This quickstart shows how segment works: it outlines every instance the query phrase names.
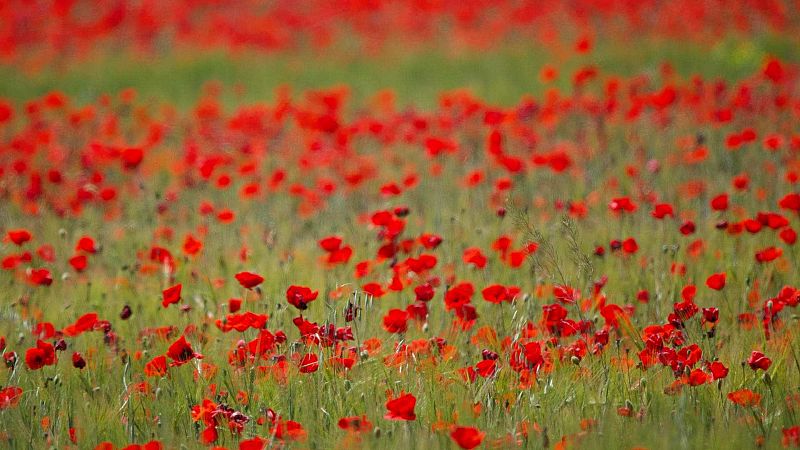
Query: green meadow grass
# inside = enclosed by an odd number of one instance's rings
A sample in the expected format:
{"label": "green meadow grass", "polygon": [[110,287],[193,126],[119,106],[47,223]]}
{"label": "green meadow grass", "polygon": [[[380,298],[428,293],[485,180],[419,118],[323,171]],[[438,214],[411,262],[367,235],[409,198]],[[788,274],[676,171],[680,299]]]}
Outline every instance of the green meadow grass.
{"label": "green meadow grass", "polygon": [[[217,80],[228,88],[222,99],[231,107],[244,102],[270,101],[279,86],[290,85],[296,92],[345,85],[350,88],[356,100],[362,100],[382,90],[395,90],[399,104],[427,108],[434,107],[442,91],[465,88],[489,102],[507,106],[515,104],[525,94],[540,97],[545,90],[554,87],[569,92],[573,72],[586,64],[595,64],[605,73],[625,76],[642,73],[657,77],[661,63],[670,61],[678,74],[685,77],[696,75],[733,81],[751,74],[761,66],[766,56],[771,55],[790,61],[800,61],[791,39],[783,36],[762,36],[755,39],[730,37],[712,46],[695,43],[676,43],[667,39],[626,42],[598,42],[594,51],[586,56],[576,56],[568,46],[558,52],[543,47],[517,42],[486,51],[450,51],[435,47],[425,50],[404,51],[403,46],[393,46],[376,55],[365,55],[355,50],[344,48],[323,52],[300,51],[268,54],[243,51],[233,54],[217,51],[166,51],[162,54],[144,56],[124,53],[90,57],[78,64],[53,61],[47,69],[30,73],[16,66],[0,65],[0,96],[20,102],[40,96],[52,90],[61,90],[79,102],[91,102],[104,93],[115,93],[127,88],[134,88],[147,99],[186,107],[194,105],[208,80]],[[559,70],[560,76],[553,85],[543,85],[538,74],[546,64]],[[235,93],[235,85],[244,89]]]}

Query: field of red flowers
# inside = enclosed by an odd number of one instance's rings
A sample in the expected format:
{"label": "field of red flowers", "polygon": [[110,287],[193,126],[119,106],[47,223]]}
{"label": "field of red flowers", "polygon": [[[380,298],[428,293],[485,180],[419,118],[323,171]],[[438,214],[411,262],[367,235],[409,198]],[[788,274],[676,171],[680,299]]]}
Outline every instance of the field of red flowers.
{"label": "field of red flowers", "polygon": [[800,448],[800,288],[797,236],[800,225],[800,120],[800,2],[788,0],[594,1],[382,0],[267,2],[248,0],[10,0],[0,3],[0,406],[0,448],[117,449],[420,448]]}

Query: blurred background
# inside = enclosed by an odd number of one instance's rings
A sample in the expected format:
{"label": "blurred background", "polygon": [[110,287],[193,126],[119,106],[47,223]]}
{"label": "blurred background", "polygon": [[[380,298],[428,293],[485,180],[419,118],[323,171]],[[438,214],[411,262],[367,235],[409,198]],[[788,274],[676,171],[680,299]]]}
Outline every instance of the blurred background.
{"label": "blurred background", "polygon": [[230,0],[6,0],[0,2],[0,96],[12,101],[25,101],[57,89],[79,101],[94,101],[100,94],[132,88],[156,103],[168,93],[172,103],[180,107],[192,106],[202,94],[202,88],[210,79],[221,82],[223,105],[243,101],[272,100],[280,86],[290,85],[299,91],[347,84],[353,96],[362,100],[390,87],[396,94],[398,103],[431,106],[443,91],[463,87],[488,101],[505,105],[516,103],[524,93],[539,94],[550,88],[570,90],[580,70],[599,66],[605,74],[642,74],[650,77],[699,75],[733,81],[757,70],[769,55],[791,62],[800,60],[796,40],[800,26],[800,0],[590,0],[562,1],[480,0],[312,0],[290,1]]}

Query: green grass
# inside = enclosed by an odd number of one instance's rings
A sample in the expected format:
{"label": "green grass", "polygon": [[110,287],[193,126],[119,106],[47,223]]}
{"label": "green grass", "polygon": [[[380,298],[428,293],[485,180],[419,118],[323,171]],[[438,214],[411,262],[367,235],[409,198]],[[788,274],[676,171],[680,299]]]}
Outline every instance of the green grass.
{"label": "green grass", "polygon": [[169,52],[154,56],[131,55],[97,56],[77,64],[53,63],[51,68],[30,73],[13,66],[0,66],[0,96],[23,102],[54,90],[61,90],[82,103],[94,101],[99,95],[133,87],[147,99],[157,102],[168,101],[183,108],[194,105],[208,80],[217,80],[227,87],[241,86],[245,91],[239,96],[229,88],[223,98],[228,106],[273,99],[275,88],[289,84],[297,92],[340,85],[348,85],[356,98],[362,100],[384,89],[394,90],[401,105],[414,105],[427,108],[433,107],[442,91],[466,88],[489,102],[509,106],[515,104],[525,93],[539,96],[548,88],[539,79],[540,70],[546,63],[556,67],[561,75],[554,87],[569,91],[572,73],[584,64],[595,64],[608,74],[628,75],[642,73],[658,76],[660,64],[667,61],[673,64],[678,74],[686,77],[696,74],[704,77],[737,80],[754,72],[769,54],[791,61],[800,60],[790,39],[779,36],[764,36],[756,39],[731,37],[713,46],[657,40],[624,44],[599,42],[595,51],[587,56],[576,56],[567,50],[556,54],[549,49],[516,43],[485,52],[449,52],[435,48],[405,53],[402,48],[390,49],[374,57],[345,49],[321,53],[300,52],[269,54],[243,52],[233,55],[222,52]]}

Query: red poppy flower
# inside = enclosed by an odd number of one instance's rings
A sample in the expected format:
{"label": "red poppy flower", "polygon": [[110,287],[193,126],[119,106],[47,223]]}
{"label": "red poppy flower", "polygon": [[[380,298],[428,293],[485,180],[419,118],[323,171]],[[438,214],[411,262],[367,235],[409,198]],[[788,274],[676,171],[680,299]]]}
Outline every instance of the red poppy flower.
{"label": "red poppy flower", "polygon": [[363,285],[362,288],[365,292],[375,297],[375,298],[379,298],[386,294],[382,287],[379,283],[372,282]]}
{"label": "red poppy flower", "polygon": [[482,442],[485,436],[485,433],[481,432],[475,427],[466,427],[456,426],[451,431],[450,436],[455,443],[462,449],[469,450],[478,447]]}
{"label": "red poppy flower", "polygon": [[373,424],[369,421],[365,415],[360,417],[356,416],[350,417],[344,417],[339,420],[337,424],[340,429],[347,430],[355,432],[370,432],[373,428]]}
{"label": "red poppy flower", "polygon": [[302,358],[299,363],[299,369],[301,373],[309,373],[316,372],[319,367],[319,360],[317,355],[313,353],[306,353]]}
{"label": "red poppy flower", "polygon": [[241,286],[247,289],[251,289],[257,286],[263,282],[264,278],[257,274],[249,272],[240,272],[235,275],[236,280],[240,283]]}
{"label": "red poppy flower", "polygon": [[69,264],[78,272],[83,272],[87,268],[88,264],[88,258],[84,255],[77,255],[69,259]]}
{"label": "red poppy flower", "polygon": [[242,314],[228,314],[223,321],[219,319],[215,322],[216,326],[224,332],[228,332],[232,330],[243,332],[249,328],[260,329],[264,328],[269,317],[265,314],[257,314],[249,311]]}
{"label": "red poppy flower", "polygon": [[520,292],[520,288],[513,286],[492,285],[482,290],[482,295],[485,301],[497,304],[504,302],[511,302]]}
{"label": "red poppy flower", "polygon": [[720,273],[714,274],[708,277],[706,281],[706,285],[710,288],[718,291],[724,288],[726,281],[726,273]]}
{"label": "red poppy flower", "polygon": [[782,438],[781,442],[784,447],[800,447],[800,425],[796,425],[791,427],[785,428],[782,429]]}
{"label": "red poppy flower", "polygon": [[167,364],[167,360],[165,355],[160,355],[145,364],[144,370],[145,376],[157,377],[161,377],[166,376],[168,368]]}
{"label": "red poppy flower", "polygon": [[475,369],[478,374],[485,379],[494,375],[497,369],[497,361],[492,359],[485,359],[476,364]]}
{"label": "red poppy flower", "polygon": [[90,236],[84,236],[79,239],[77,245],[76,243],[75,251],[82,251],[88,253],[93,254],[97,253],[98,249],[95,242]]}
{"label": "red poppy flower", "polygon": [[425,302],[430,301],[433,297],[435,293],[434,289],[432,285],[428,283],[424,283],[414,288],[414,292],[417,299],[415,300]]}
{"label": "red poppy flower", "polygon": [[636,253],[638,250],[638,244],[634,238],[626,238],[622,243],[622,248],[625,253],[630,254]]}
{"label": "red poppy flower", "polygon": [[674,210],[671,204],[665,203],[655,205],[653,210],[650,214],[655,218],[662,219],[668,216],[674,217]]}
{"label": "red poppy flower", "polygon": [[717,322],[719,318],[719,309],[712,307],[710,308],[702,308],[703,320],[704,323],[711,323],[713,324]]}
{"label": "red poppy flower", "polygon": [[242,440],[239,444],[239,450],[263,450],[268,443],[268,441],[256,436],[254,438],[246,440]]}
{"label": "red poppy flower", "polygon": [[392,309],[383,317],[383,328],[390,333],[402,333],[407,331],[407,322],[409,315],[407,311],[398,309]]}
{"label": "red poppy flower", "polygon": [[563,303],[574,303],[580,299],[580,292],[572,287],[563,285],[556,285],[553,289],[553,293],[556,299],[557,299]]}
{"label": "red poppy flower", "polygon": [[124,169],[128,170],[132,170],[136,168],[140,165],[142,161],[144,156],[144,151],[140,148],[126,148],[121,152],[120,156],[122,163]]}
{"label": "red poppy flower", "polygon": [[638,208],[636,204],[627,197],[621,197],[612,199],[608,206],[611,211],[618,212],[635,212]]}
{"label": "red poppy flower", "polygon": [[730,392],[727,396],[728,399],[734,403],[740,406],[746,407],[757,406],[760,404],[762,398],[760,394],[756,393],[749,389],[741,389],[736,391]]}
{"label": "red poppy flower", "polygon": [[486,266],[487,260],[486,256],[484,256],[480,249],[475,247],[473,247],[465,250],[463,254],[463,261],[467,264],[471,264],[478,269],[482,269]]}
{"label": "red poppy flower", "polygon": [[0,410],[1,410],[17,406],[18,403],[23,391],[20,387],[10,386],[0,390]]}
{"label": "red poppy flower", "polygon": [[29,282],[32,284],[40,286],[50,286],[53,281],[51,272],[47,269],[42,268],[38,269],[29,269],[27,274]]}
{"label": "red poppy flower", "polygon": [[335,236],[332,236],[321,239],[318,243],[321,248],[327,252],[333,252],[337,250],[341,247],[343,240],[339,237]]}
{"label": "red poppy flower", "polygon": [[728,209],[729,204],[728,195],[726,192],[715,197],[711,200],[710,204],[713,210],[720,211],[724,211]]}
{"label": "red poppy flower", "polygon": [[79,318],[74,324],[68,326],[63,329],[63,334],[70,337],[74,337],[79,335],[84,332],[93,330],[95,326],[98,322],[98,313],[87,313]]}
{"label": "red poppy flower", "polygon": [[679,229],[680,233],[687,236],[694,233],[696,229],[695,223],[689,220],[688,220],[683,223]]}
{"label": "red poppy flower", "polygon": [[783,251],[779,248],[773,247],[769,247],[756,253],[755,258],[757,262],[761,263],[770,262],[782,256]]}
{"label": "red poppy flower", "polygon": [[344,264],[348,262],[352,255],[353,251],[350,246],[345,246],[328,253],[327,263],[332,265],[339,264]]}
{"label": "red poppy flower", "polygon": [[37,346],[26,351],[25,360],[28,367],[32,370],[37,370],[47,365],[54,365],[56,361],[56,356],[54,346],[41,340],[37,340]]}
{"label": "red poppy flower", "polygon": [[286,296],[288,302],[300,310],[306,310],[308,304],[316,299],[318,295],[318,291],[313,291],[307,287],[292,285],[287,289]]}
{"label": "red poppy flower", "polygon": [[399,397],[390,400],[386,402],[387,414],[383,417],[390,420],[404,420],[411,421],[417,419],[414,410],[417,399],[411,394],[406,394],[402,393]]}
{"label": "red poppy flower", "polygon": [[7,239],[19,246],[32,239],[32,235],[29,231],[22,229],[18,230],[11,230],[7,232]]}
{"label": "red poppy flower", "polygon": [[170,345],[166,355],[174,361],[169,366],[179,366],[187,363],[195,358],[202,359],[202,355],[195,352],[194,351],[191,346],[186,340],[185,336],[181,336],[179,339]]}
{"label": "red poppy flower", "polygon": [[697,386],[702,385],[708,382],[712,378],[701,369],[693,369],[689,375],[688,382],[690,386]]}
{"label": "red poppy flower", "polygon": [[709,364],[709,371],[711,372],[713,380],[722,379],[727,377],[729,370],[725,365],[718,361],[714,361]]}
{"label": "red poppy flower", "polygon": [[760,369],[765,371],[768,370],[772,363],[771,359],[765,356],[762,352],[758,351],[753,351],[747,361],[751,369],[756,370]]}
{"label": "red poppy flower", "polygon": [[169,288],[168,288],[162,292],[162,305],[165,309],[171,304],[178,303],[181,297],[182,284],[178,284]]}
{"label": "red poppy flower", "polygon": [[188,255],[195,255],[202,250],[203,243],[190,234],[187,234],[184,241],[183,246],[183,251]]}

